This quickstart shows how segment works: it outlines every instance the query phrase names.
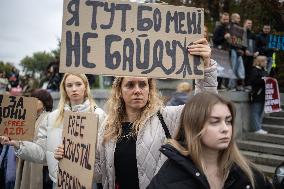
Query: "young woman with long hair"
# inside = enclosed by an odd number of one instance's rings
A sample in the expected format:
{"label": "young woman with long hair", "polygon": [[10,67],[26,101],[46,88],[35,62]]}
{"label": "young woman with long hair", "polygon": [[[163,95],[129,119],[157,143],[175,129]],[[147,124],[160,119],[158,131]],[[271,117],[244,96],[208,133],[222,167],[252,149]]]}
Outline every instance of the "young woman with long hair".
{"label": "young woman with long hair", "polygon": [[[58,108],[49,114],[40,124],[40,130],[38,133],[38,138],[35,142],[21,141],[16,143],[16,154],[21,158],[30,161],[38,163],[47,163],[51,180],[55,183],[57,182],[58,162],[58,154],[61,154],[63,150],[62,144],[62,140],[63,120],[65,111],[82,112],[91,112],[98,115],[99,119],[99,125],[101,124],[105,117],[104,111],[98,107],[96,105],[91,94],[89,84],[87,78],[84,74],[76,74],[66,73],[63,78],[60,85],[60,98]],[[14,145],[6,138],[2,138],[2,143]]]}
{"label": "young woman with long hair", "polygon": [[188,188],[195,189],[238,189],[242,188],[267,189],[272,189],[272,185],[267,180],[262,173],[257,170],[254,165],[241,154],[236,144],[234,137],[235,127],[234,123],[235,117],[235,108],[233,103],[216,94],[205,92],[196,95],[185,105],[181,115],[181,118],[178,130],[174,138],[168,141],[168,143],[161,148],[161,152],[168,157],[168,159],[151,182],[147,189],[176,189],[174,188],[184,189]]}
{"label": "young woman with long hair", "polygon": [[[99,131],[98,138],[98,149],[96,155],[96,181],[101,182],[104,189],[144,189],[148,185],[155,174],[166,159],[166,157],[159,152],[159,149],[166,139],[167,131],[163,129],[161,121],[161,115],[170,134],[173,134],[178,124],[181,111],[184,106],[164,107],[156,88],[156,83],[154,79],[137,77],[117,77],[114,81],[112,88],[110,97],[107,103],[108,107],[108,116]],[[205,65],[205,76],[204,80],[197,80],[195,91],[197,93],[204,90],[216,91],[217,82],[216,79],[216,62],[210,59],[211,50],[205,38],[197,41],[187,49],[193,55],[198,55],[203,58]]]}

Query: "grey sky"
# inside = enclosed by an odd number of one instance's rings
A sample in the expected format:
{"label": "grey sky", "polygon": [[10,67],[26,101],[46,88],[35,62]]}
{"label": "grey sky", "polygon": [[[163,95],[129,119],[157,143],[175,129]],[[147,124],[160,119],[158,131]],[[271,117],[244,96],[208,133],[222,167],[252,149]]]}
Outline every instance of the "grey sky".
{"label": "grey sky", "polygon": [[62,17],[62,12],[63,0],[44,0],[46,1],[38,0],[0,0],[0,60],[17,64],[19,64],[21,59],[28,55],[31,56],[34,52],[41,51],[45,51],[49,52],[57,47],[57,40],[61,37]]}

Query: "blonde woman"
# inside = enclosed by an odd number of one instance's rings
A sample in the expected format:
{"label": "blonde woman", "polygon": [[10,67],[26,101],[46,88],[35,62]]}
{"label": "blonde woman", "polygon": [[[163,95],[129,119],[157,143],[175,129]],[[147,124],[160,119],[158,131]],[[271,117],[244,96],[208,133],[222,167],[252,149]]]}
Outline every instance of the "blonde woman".
{"label": "blonde woman", "polygon": [[257,56],[254,61],[252,70],[250,74],[250,81],[252,86],[251,97],[251,102],[250,106],[251,114],[250,119],[251,117],[251,126],[253,131],[258,134],[265,134],[269,133],[267,131],[262,129],[262,122],[264,110],[265,98],[265,82],[263,78],[264,77],[268,76],[268,72],[266,71],[267,61],[267,57],[265,56]]}
{"label": "blonde woman", "polygon": [[182,82],[178,84],[176,88],[176,92],[175,92],[167,103],[168,106],[173,106],[184,105],[189,99],[190,92],[192,91],[192,85],[187,82]]}
{"label": "blonde woman", "polygon": [[43,163],[47,162],[50,178],[55,184],[57,180],[58,165],[58,161],[56,160],[58,152],[58,148],[62,143],[63,117],[65,111],[82,112],[92,112],[98,115],[99,119],[99,124],[104,120],[105,114],[103,110],[97,107],[93,99],[90,91],[89,84],[87,78],[84,74],[74,74],[66,73],[63,78],[60,85],[60,100],[57,109],[52,112],[40,123],[40,127],[38,135],[38,140],[34,142],[22,141],[17,141],[12,143],[6,139],[3,142],[6,144],[12,144],[17,148],[16,153],[20,158],[38,163]]}
{"label": "blonde woman", "polygon": [[[164,142],[168,134],[172,135],[179,121],[180,114],[183,106],[175,106],[164,107],[162,102],[157,92],[155,80],[150,78],[128,77],[119,77],[114,80],[110,97],[108,101],[108,117],[102,125],[99,132],[98,139],[98,151],[96,154],[96,180],[102,183],[104,189],[145,189],[161,166],[166,159],[158,150]],[[200,39],[187,49],[193,55],[198,55],[203,58],[205,65],[205,80],[196,80],[196,87],[195,92],[199,92],[205,90],[211,90],[216,92],[217,81],[216,80],[216,62],[210,59],[210,54],[211,50],[206,39]],[[161,123],[161,116],[156,115],[159,110],[167,126],[164,130]]]}
{"label": "blonde woman", "polygon": [[196,95],[185,105],[181,115],[181,119],[177,133],[174,138],[161,148],[161,152],[169,158],[164,164],[160,170],[151,182],[147,189],[213,189],[272,189],[272,185],[267,180],[240,152],[237,147],[234,137],[234,132],[235,108],[232,102],[226,100],[216,94],[205,92]]}

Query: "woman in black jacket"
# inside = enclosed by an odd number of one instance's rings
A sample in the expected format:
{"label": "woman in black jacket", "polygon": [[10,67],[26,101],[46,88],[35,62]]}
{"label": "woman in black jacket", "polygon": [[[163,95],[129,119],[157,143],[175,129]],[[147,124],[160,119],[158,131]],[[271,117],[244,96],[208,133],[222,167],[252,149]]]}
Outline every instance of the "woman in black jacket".
{"label": "woman in black jacket", "polygon": [[267,62],[267,58],[264,56],[257,56],[254,61],[253,66],[250,77],[251,85],[252,85],[251,100],[251,106],[250,104],[251,112],[251,126],[254,132],[260,134],[267,134],[267,131],[266,131],[261,128],[261,124],[263,116],[265,99],[265,82],[263,78],[264,77],[268,76],[268,74],[265,68],[266,68]]}
{"label": "woman in black jacket", "polygon": [[267,180],[245,157],[240,154],[233,137],[234,133],[234,129],[235,109],[233,103],[224,99],[216,94],[208,93],[199,93],[192,98],[185,106],[181,115],[181,122],[176,136],[161,148],[162,153],[166,155],[169,159],[164,163],[162,167],[153,179],[147,189],[222,189],[272,189],[272,185]]}

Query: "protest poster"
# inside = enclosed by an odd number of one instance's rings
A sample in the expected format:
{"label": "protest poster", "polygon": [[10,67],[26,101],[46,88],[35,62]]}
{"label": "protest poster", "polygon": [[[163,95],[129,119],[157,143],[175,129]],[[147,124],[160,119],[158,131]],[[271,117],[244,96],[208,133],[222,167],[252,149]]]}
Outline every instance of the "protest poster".
{"label": "protest poster", "polygon": [[17,140],[27,140],[31,141],[34,136],[35,125],[37,114],[37,99],[30,97],[15,96],[7,95],[0,95],[0,135],[8,136],[12,139]]}
{"label": "protest poster", "polygon": [[278,83],[276,79],[269,77],[264,77],[265,85],[265,105],[264,109],[265,113],[268,113],[277,112],[281,111],[280,96],[279,92]]}
{"label": "protest poster", "polygon": [[92,113],[88,113],[68,112],[68,111],[64,113],[64,124],[62,136],[64,148],[64,157],[59,163],[58,169],[57,184],[57,188],[63,189],[66,188],[78,188],[87,189],[92,188],[94,174],[95,154],[97,137],[98,119],[96,115]]}
{"label": "protest poster", "polygon": [[268,48],[273,49],[277,49],[281,51],[284,51],[284,35],[279,35],[271,34],[270,36],[269,34],[269,39]]}
{"label": "protest poster", "polygon": [[230,60],[229,51],[221,50],[223,49],[212,48],[211,57],[218,63],[217,66],[217,71],[218,77],[227,78],[236,79],[236,76],[232,69],[232,66]]}
{"label": "protest poster", "polygon": [[245,44],[244,46],[243,39],[243,35],[244,31],[242,27],[236,24],[231,24],[229,28],[229,32],[231,37],[230,38],[230,44],[231,44],[236,47],[243,48],[241,47],[246,46]]}
{"label": "protest poster", "polygon": [[139,3],[115,0],[104,1],[88,0],[84,1],[70,0],[64,0],[63,13],[61,45],[60,72],[82,73],[93,74],[119,76],[144,76],[158,78],[204,78],[204,65],[199,56],[192,56],[188,54],[187,46],[193,42],[204,37],[204,10],[200,8],[187,7],[183,6],[181,7],[169,5],[163,5],[155,3]]}

